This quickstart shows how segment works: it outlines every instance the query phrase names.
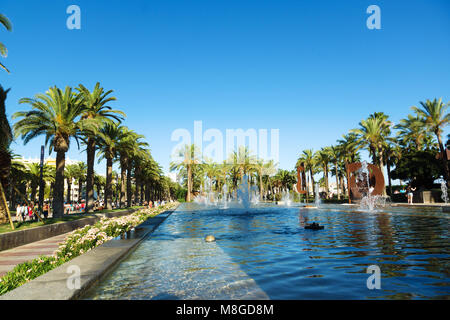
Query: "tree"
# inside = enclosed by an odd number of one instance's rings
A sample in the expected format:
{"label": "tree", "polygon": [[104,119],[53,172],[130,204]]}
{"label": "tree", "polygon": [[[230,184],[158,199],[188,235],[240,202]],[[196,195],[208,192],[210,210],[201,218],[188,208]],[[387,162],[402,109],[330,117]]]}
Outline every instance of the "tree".
{"label": "tree", "polygon": [[26,145],[30,140],[42,135],[45,135],[45,145],[49,145],[49,152],[56,151],[56,174],[54,188],[53,217],[62,217],[64,213],[64,178],[65,154],[69,150],[71,138],[75,138],[77,142],[81,132],[90,126],[90,121],[79,119],[84,111],[84,107],[79,98],[74,93],[70,87],[66,87],[64,92],[55,86],[51,88],[44,94],[38,94],[33,98],[23,98],[18,102],[21,104],[28,104],[32,107],[32,111],[22,112],[16,112],[12,118],[21,118],[14,126],[15,135],[21,137]]}
{"label": "tree", "polygon": [[[31,200],[34,201],[36,200],[37,191],[39,186],[40,178],[40,164],[38,163],[29,163],[31,164],[27,164],[26,172],[27,178],[30,184],[31,190]],[[51,173],[48,165],[44,165],[43,168],[43,179],[44,181],[50,178]]]}
{"label": "tree", "polygon": [[120,140],[124,139],[124,132],[120,126],[116,124],[107,124],[101,128],[100,133],[97,137],[97,145],[99,149],[99,162],[104,159],[106,159],[106,174],[105,197],[105,206],[108,210],[112,209],[112,196],[113,198],[112,182],[113,176],[112,171],[114,159],[118,156],[118,149],[117,144]]}
{"label": "tree", "polygon": [[83,184],[86,180],[87,168],[86,164],[83,162],[78,162],[77,164],[77,168],[75,177],[73,177],[77,180],[78,184],[78,201],[81,201],[82,199],[82,190]]}
{"label": "tree", "polygon": [[[9,177],[11,166],[11,153],[9,148],[12,141],[13,135],[6,114],[5,100],[6,100],[9,89],[5,91],[1,85],[0,88],[0,185],[0,223],[4,223],[7,219],[9,212],[6,201],[5,191],[9,183]],[[0,19],[2,17],[0,14]]]}
{"label": "tree", "polygon": [[69,165],[65,166],[65,170],[64,172],[67,185],[67,195],[66,202],[69,203],[72,201],[71,196],[71,188],[73,179],[76,179],[78,175],[79,166],[76,164],[71,164],[73,165]]}
{"label": "tree", "polygon": [[110,101],[115,101],[116,97],[107,97],[114,91],[110,90],[105,92],[98,81],[92,92],[91,92],[81,84],[77,89],[84,108],[82,116],[83,119],[90,119],[96,124],[87,128],[84,133],[86,140],[87,166],[86,189],[86,213],[92,210],[94,201],[93,187],[94,183],[94,168],[96,145],[96,137],[103,126],[107,124],[111,124],[114,121],[121,122],[121,121],[125,115],[123,112],[113,109],[107,105]]}
{"label": "tree", "polygon": [[442,173],[442,167],[439,160],[436,157],[436,150],[433,151],[424,150],[420,151],[411,151],[402,154],[401,158],[399,158],[395,168],[391,173],[393,179],[399,179],[411,182],[413,181],[419,187],[431,189],[433,185],[433,181],[437,179]]}
{"label": "tree", "polygon": [[[2,14],[0,14],[0,25],[3,25],[6,29],[8,31],[12,31],[12,25],[10,21],[7,17]],[[0,56],[5,57],[7,57],[8,52],[7,49],[4,44],[0,42]],[[10,72],[6,67],[6,66],[1,63],[0,62],[0,67],[9,73]]]}
{"label": "tree", "polygon": [[200,163],[199,157],[199,153],[197,147],[193,144],[189,145],[186,145],[178,150],[178,154],[179,160],[171,162],[170,167],[170,171],[177,170],[181,170],[182,168],[186,169],[187,173],[187,202],[191,202],[193,177],[192,172],[194,167]]}
{"label": "tree", "polygon": [[318,151],[315,156],[315,161],[322,166],[322,171],[323,169],[325,187],[327,195],[329,194],[328,172],[329,167],[328,166],[330,162],[330,152],[329,147],[325,147]]}
{"label": "tree", "polygon": [[[312,149],[308,149],[303,151],[303,152],[297,161],[297,167],[300,166],[300,162],[304,164],[305,171],[309,171],[312,191],[313,195],[314,193],[314,186],[315,182],[314,179],[314,171],[313,173],[316,164],[315,157],[314,153]],[[308,192],[309,194],[309,189]]]}
{"label": "tree", "polygon": [[335,169],[336,183],[337,197],[339,201],[340,199],[340,189],[338,177],[338,171],[339,163],[341,155],[340,148],[337,146],[331,146],[329,150],[330,160],[334,163]]}
{"label": "tree", "polygon": [[444,177],[447,182],[447,186],[449,183],[449,173],[448,164],[447,153],[442,141],[442,137],[443,129],[449,124],[450,120],[450,114],[446,112],[448,107],[450,103],[444,104],[441,97],[438,101],[436,98],[432,101],[428,100],[428,99],[424,102],[420,102],[421,107],[412,106],[412,109],[421,117],[423,125],[430,130],[435,134],[438,142],[441,155],[442,167],[443,167]]}
{"label": "tree", "polygon": [[[367,120],[363,120],[359,123],[360,127],[356,129],[349,131],[358,135],[358,141],[361,146],[367,146],[371,155],[372,155],[374,163],[378,163],[382,175],[384,180],[383,168],[384,162],[383,154],[384,156],[384,150],[385,142],[390,133],[391,122],[388,120],[388,116],[383,113],[377,113],[371,114]],[[386,194],[385,188],[382,194]]]}

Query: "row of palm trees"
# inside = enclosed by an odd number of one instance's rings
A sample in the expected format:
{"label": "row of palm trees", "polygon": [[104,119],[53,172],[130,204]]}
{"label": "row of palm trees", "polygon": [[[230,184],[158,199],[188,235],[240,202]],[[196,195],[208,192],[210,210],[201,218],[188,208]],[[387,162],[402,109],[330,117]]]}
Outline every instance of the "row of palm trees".
{"label": "row of palm trees", "polygon": [[278,193],[282,190],[291,190],[296,181],[295,174],[287,170],[277,170],[277,164],[272,160],[266,161],[255,157],[247,147],[242,146],[228,156],[228,158],[221,163],[214,162],[208,159],[202,160],[197,146],[193,144],[182,147],[178,152],[178,160],[171,163],[170,170],[178,170],[178,177],[181,179],[187,190],[186,200],[191,202],[193,194],[203,191],[208,191],[206,185],[209,184],[212,191],[223,192],[225,184],[229,193],[235,193],[245,177],[247,178],[249,185],[256,185],[259,189],[260,199],[266,196]]}
{"label": "row of palm trees", "polygon": [[[345,165],[360,160],[359,150],[366,149],[373,161],[381,170],[386,166],[390,193],[392,194],[391,169],[406,152],[421,150],[435,151],[439,155],[442,166],[442,175],[449,184],[449,174],[447,153],[442,140],[444,129],[449,123],[450,117],[448,111],[449,103],[445,104],[439,99],[420,101],[420,107],[412,106],[413,113],[402,119],[395,125],[389,120],[389,116],[381,112],[376,112],[360,122],[358,128],[353,129],[338,140],[336,145],[324,147],[315,152],[311,149],[303,151],[297,161],[297,166],[303,165],[308,173],[308,180],[314,185],[314,174],[323,172],[322,184],[328,195],[329,191],[329,172],[336,177],[337,199],[341,198],[345,191],[349,197],[348,180],[346,189],[343,181],[348,178]],[[412,175],[409,179],[413,179]]]}
{"label": "row of palm trees", "polygon": [[[85,182],[87,212],[93,210],[95,177],[94,166],[96,157],[106,160],[105,205],[108,210],[112,207],[113,187],[113,162],[118,161],[120,165],[120,187],[119,200],[120,206],[131,206],[133,201],[138,204],[151,197],[161,196],[167,196],[169,189],[169,183],[167,178],[163,177],[161,168],[152,157],[143,136],[121,124],[125,114],[121,111],[112,109],[108,104],[117,99],[111,96],[112,91],[105,91],[98,82],[91,92],[81,84],[75,89],[68,87],[63,90],[53,86],[44,94],[38,94],[33,98],[23,98],[18,103],[30,105],[31,110],[16,112],[12,118],[18,120],[13,126],[14,137],[21,137],[25,145],[35,137],[44,136],[50,152],[56,152],[56,165],[52,190],[53,200],[53,217],[61,217],[64,212],[64,179],[67,179],[69,188],[71,179],[75,178],[80,183]],[[80,144],[86,147],[86,170],[85,177],[77,177],[76,168],[69,167],[65,169],[65,156],[70,147],[71,141],[75,141],[79,148]],[[34,199],[36,181],[29,180]],[[38,166],[33,166],[27,169],[37,174]],[[8,146],[5,153],[11,153]],[[134,195],[132,186],[134,180]]]}

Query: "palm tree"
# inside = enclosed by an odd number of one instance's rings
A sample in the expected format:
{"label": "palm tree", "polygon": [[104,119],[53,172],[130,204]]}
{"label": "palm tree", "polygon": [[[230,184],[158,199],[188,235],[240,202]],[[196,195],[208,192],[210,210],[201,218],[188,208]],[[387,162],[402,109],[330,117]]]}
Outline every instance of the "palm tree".
{"label": "palm tree", "polygon": [[[9,148],[12,141],[12,132],[6,114],[5,100],[6,100],[9,89],[5,91],[1,85],[0,87],[0,223],[4,223],[8,216],[9,212],[6,201],[4,190],[6,190],[8,185],[11,165],[11,153]],[[0,19],[2,17],[0,14]]]}
{"label": "palm tree", "polygon": [[422,117],[422,122],[424,126],[430,130],[435,134],[438,141],[440,151],[441,155],[444,177],[449,185],[449,173],[448,164],[447,153],[442,141],[442,137],[443,129],[449,124],[450,120],[450,114],[446,112],[448,107],[450,103],[444,104],[441,97],[438,101],[436,98],[432,101],[428,100],[428,99],[424,102],[420,102],[421,107],[412,106],[412,108],[418,115]]}
{"label": "palm tree", "polygon": [[[384,164],[384,150],[385,142],[388,137],[390,133],[391,122],[387,120],[388,116],[383,113],[375,113],[370,115],[368,119],[362,120],[359,124],[360,128],[349,131],[358,135],[358,141],[361,146],[367,146],[375,162],[377,162],[384,180],[383,166]],[[383,192],[384,196],[386,193],[385,188]]]}
{"label": "palm tree", "polygon": [[322,165],[322,171],[323,169],[325,187],[327,195],[329,194],[329,193],[328,172],[330,160],[330,152],[329,147],[325,147],[320,150],[316,153],[315,158],[316,163]]}
{"label": "palm tree", "polygon": [[312,192],[314,195],[314,184],[315,184],[313,171],[316,164],[314,153],[312,149],[308,149],[303,151],[297,162],[297,167],[300,166],[300,163],[304,163],[305,171],[309,171],[311,182]]}
{"label": "palm tree", "polygon": [[108,210],[112,209],[112,182],[113,176],[112,171],[114,159],[118,156],[117,142],[124,138],[124,132],[120,126],[116,124],[107,124],[101,128],[100,133],[97,137],[97,145],[99,149],[99,162],[104,159],[106,159],[106,171],[105,200],[105,206]]}
{"label": "palm tree", "polygon": [[422,146],[424,145],[425,141],[430,133],[429,132],[424,125],[424,119],[420,115],[416,114],[417,115],[408,115],[406,119],[401,119],[399,123],[393,128],[398,129],[397,135],[399,139],[408,149],[412,149],[413,147],[418,150],[422,150]]}
{"label": "palm tree", "polygon": [[[0,14],[0,25],[3,25],[6,29],[8,31],[12,31],[12,25],[10,21],[7,17],[2,14]],[[7,57],[7,49],[4,45],[4,44],[0,42],[0,56],[5,57]],[[0,62],[0,67],[9,73],[9,70],[1,63]]]}
{"label": "palm tree", "polygon": [[340,157],[341,157],[340,148],[336,146],[331,146],[329,149],[330,160],[334,163],[336,180],[337,199],[340,200],[340,190],[338,178],[338,172]]}
{"label": "palm tree", "polygon": [[107,97],[114,91],[110,90],[105,92],[98,81],[92,92],[91,92],[81,84],[78,86],[79,95],[85,108],[82,117],[84,119],[89,119],[95,121],[96,126],[90,128],[84,132],[86,139],[87,166],[86,189],[86,212],[92,211],[94,200],[93,188],[94,182],[94,166],[96,146],[96,137],[101,129],[106,124],[110,124],[114,121],[121,122],[121,121],[125,115],[123,112],[113,109],[106,104],[117,99],[114,97]]}
{"label": "palm tree", "polygon": [[170,171],[177,170],[181,170],[182,168],[186,169],[187,173],[187,189],[188,189],[186,202],[191,202],[192,184],[193,180],[193,176],[192,172],[194,167],[199,164],[200,160],[199,161],[198,151],[197,147],[193,144],[189,145],[186,145],[178,150],[178,155],[181,159],[178,161],[173,161],[170,165]]}
{"label": "palm tree", "polygon": [[71,164],[73,165],[69,165],[65,166],[65,172],[64,170],[67,187],[67,195],[66,202],[69,203],[71,202],[71,188],[73,179],[76,179],[78,175],[79,166],[76,164]]}
{"label": "palm tree", "polygon": [[[28,181],[30,182],[31,192],[31,201],[35,201],[40,180],[40,164],[38,163],[29,163],[31,164],[27,164],[26,172]],[[43,168],[43,179],[45,180],[49,178],[50,176],[50,168],[48,165],[44,165]]]}
{"label": "palm tree", "polygon": [[78,201],[81,201],[82,199],[82,190],[83,184],[86,180],[87,168],[86,164],[83,162],[78,162],[77,165],[76,174],[74,178],[77,180],[78,184]]}
{"label": "palm tree", "polygon": [[94,185],[96,186],[97,190],[97,200],[100,200],[102,188],[104,188],[106,184],[106,179],[104,176],[97,174],[95,174],[94,177]]}
{"label": "palm tree", "polygon": [[64,177],[65,155],[70,146],[70,138],[75,138],[77,142],[81,131],[86,128],[90,127],[90,121],[79,120],[84,111],[84,106],[80,103],[80,99],[76,96],[70,87],[66,87],[64,92],[55,86],[51,88],[44,94],[38,94],[33,98],[24,98],[19,101],[20,104],[30,104],[33,110],[26,112],[16,112],[12,118],[23,118],[14,124],[14,129],[16,136],[21,136],[25,145],[31,140],[41,135],[45,135],[45,145],[49,144],[49,152],[56,151],[56,174],[54,188],[53,217],[62,217],[64,213]]}

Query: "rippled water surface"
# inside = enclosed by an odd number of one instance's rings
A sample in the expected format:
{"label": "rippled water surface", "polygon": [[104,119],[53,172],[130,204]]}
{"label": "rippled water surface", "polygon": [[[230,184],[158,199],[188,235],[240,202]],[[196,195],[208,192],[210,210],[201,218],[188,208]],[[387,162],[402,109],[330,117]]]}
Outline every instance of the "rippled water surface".
{"label": "rippled water surface", "polygon": [[[409,299],[450,299],[449,214],[432,209],[389,208],[389,211],[372,213],[353,211],[352,207],[340,206],[323,206],[319,209],[308,209],[296,207],[265,207],[251,208],[246,212],[241,209],[227,209],[207,208],[192,204],[183,204],[151,235],[141,243],[139,247],[96,287],[86,295],[86,299]],[[366,272],[369,265],[378,265],[381,270],[381,290],[368,290],[366,283],[369,276]],[[315,221],[325,225],[325,230],[305,230],[303,225]],[[206,235],[214,235],[218,241],[208,244],[203,240]]]}

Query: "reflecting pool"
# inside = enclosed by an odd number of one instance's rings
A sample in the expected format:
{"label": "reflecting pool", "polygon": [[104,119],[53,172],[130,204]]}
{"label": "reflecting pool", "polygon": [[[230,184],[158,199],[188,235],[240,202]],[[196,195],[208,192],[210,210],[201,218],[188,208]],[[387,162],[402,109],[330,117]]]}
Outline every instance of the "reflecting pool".
{"label": "reflecting pool", "polygon": [[[137,249],[103,280],[86,294],[85,299],[435,299],[450,299],[449,214],[436,209],[425,209],[393,207],[386,210],[375,212],[359,211],[350,206],[336,205],[323,205],[318,209],[308,209],[300,207],[260,206],[247,209],[223,209],[190,203],[182,205],[139,245]],[[368,289],[367,280],[371,274],[366,273],[370,265],[377,265],[381,270],[381,289]],[[304,230],[305,223],[317,222],[325,226],[324,230]],[[215,235],[216,242],[204,242],[205,235]]]}

